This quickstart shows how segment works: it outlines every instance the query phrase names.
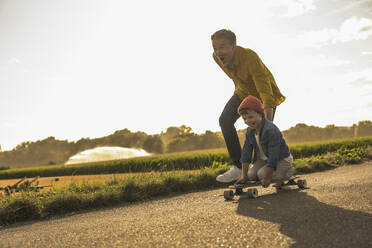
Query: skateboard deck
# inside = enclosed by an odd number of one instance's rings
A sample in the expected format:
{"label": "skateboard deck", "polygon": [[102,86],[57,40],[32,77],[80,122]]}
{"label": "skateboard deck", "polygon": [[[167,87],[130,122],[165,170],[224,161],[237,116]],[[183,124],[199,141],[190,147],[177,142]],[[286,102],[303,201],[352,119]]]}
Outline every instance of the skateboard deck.
{"label": "skateboard deck", "polygon": [[[256,187],[261,185],[261,181],[250,181],[244,184],[237,184],[231,185],[229,186],[229,190],[225,190],[224,193],[224,198],[227,200],[233,200],[235,196],[247,195],[250,198],[257,198],[258,196],[258,191]],[[276,181],[269,184],[273,187],[275,187],[277,192],[283,187],[296,185],[299,189],[304,189],[308,188],[307,183],[305,179],[298,179],[301,177],[297,176],[292,176],[292,177],[278,181]],[[245,188],[248,188],[248,190],[244,191]]]}

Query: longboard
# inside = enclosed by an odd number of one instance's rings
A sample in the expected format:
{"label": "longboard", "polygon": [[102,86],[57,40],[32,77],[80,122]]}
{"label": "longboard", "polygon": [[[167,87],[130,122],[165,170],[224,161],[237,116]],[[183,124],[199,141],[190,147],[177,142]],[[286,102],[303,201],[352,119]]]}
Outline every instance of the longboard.
{"label": "longboard", "polygon": [[[261,185],[261,181],[250,181],[244,184],[237,184],[231,185],[229,186],[229,190],[225,190],[224,193],[224,198],[227,200],[233,200],[235,196],[247,195],[250,198],[257,198],[258,196],[258,191],[256,187]],[[276,188],[277,192],[283,187],[288,186],[295,185],[299,187],[297,188],[304,189],[309,188],[307,187],[307,183],[305,179],[298,179],[301,177],[297,176],[292,176],[294,177],[288,178],[283,180],[270,183],[270,185],[271,185]],[[248,190],[244,191],[245,188],[248,188]]]}

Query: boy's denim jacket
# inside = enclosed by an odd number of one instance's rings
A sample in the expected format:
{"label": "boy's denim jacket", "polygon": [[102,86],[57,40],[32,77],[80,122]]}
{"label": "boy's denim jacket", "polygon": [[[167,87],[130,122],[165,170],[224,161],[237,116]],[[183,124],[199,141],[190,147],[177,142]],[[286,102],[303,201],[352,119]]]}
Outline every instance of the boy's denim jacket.
{"label": "boy's denim jacket", "polygon": [[[267,166],[275,169],[276,171],[277,164],[280,160],[289,156],[290,152],[288,147],[278,127],[271,122],[264,118],[262,120],[262,125],[259,134],[259,139],[262,149],[264,153],[268,158],[267,162]],[[255,130],[248,127],[247,129],[245,142],[243,147],[241,161],[243,163],[253,163],[257,160],[258,148],[255,136]]]}

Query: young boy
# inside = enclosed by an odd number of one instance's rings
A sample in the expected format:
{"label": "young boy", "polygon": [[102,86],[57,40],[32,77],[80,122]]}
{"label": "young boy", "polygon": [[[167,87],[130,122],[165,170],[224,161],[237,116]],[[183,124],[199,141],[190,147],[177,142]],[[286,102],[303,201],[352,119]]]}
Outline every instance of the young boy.
{"label": "young boy", "polygon": [[264,108],[265,118],[273,122],[276,107],[286,99],[281,93],[276,83],[272,74],[259,57],[253,50],[246,48],[237,45],[235,34],[229,30],[223,29],[214,33],[211,37],[213,48],[213,58],[218,65],[228,76],[234,82],[235,88],[234,94],[227,103],[220,116],[219,121],[228,152],[234,166],[227,172],[217,177],[217,181],[226,183],[237,180],[241,174],[241,165],[240,161],[241,155],[241,148],[238,136],[234,124],[240,116],[236,111],[243,99],[249,95],[253,95],[262,101]]}
{"label": "young boy", "polygon": [[[271,122],[265,119],[264,109],[260,100],[253,96],[247,96],[242,102],[238,108],[238,112],[245,122],[249,127],[247,129],[245,142],[243,147],[241,160],[242,164],[242,174],[236,183],[244,183],[248,180],[253,181],[261,181],[263,187],[267,187],[272,182],[287,179],[293,175],[294,171],[292,167],[293,158],[285,141],[279,129]],[[250,163],[253,163],[253,167],[249,168]]]}

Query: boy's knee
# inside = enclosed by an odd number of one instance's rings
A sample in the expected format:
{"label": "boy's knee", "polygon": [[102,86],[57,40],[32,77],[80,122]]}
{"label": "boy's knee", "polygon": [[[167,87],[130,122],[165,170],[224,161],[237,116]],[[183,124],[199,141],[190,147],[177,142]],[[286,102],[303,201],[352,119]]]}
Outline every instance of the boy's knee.
{"label": "boy's knee", "polygon": [[262,167],[259,171],[258,169],[257,175],[257,179],[259,180],[262,180],[264,177],[264,170]]}

